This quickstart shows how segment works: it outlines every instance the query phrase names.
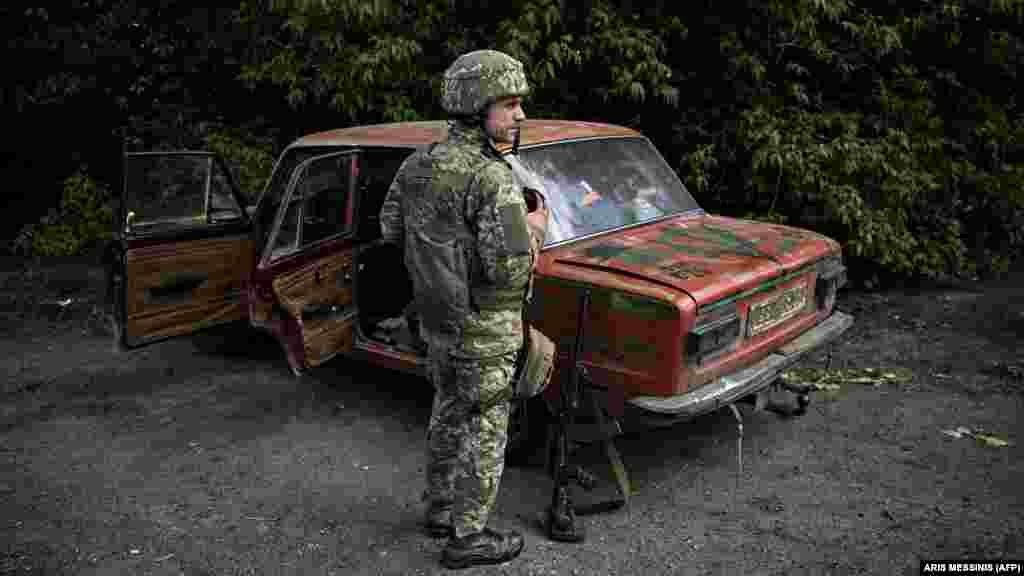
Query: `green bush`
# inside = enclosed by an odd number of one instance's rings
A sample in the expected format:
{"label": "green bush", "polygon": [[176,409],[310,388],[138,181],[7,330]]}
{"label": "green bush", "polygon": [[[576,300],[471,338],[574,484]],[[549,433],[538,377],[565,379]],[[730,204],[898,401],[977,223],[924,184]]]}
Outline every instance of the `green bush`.
{"label": "green bush", "polygon": [[[87,168],[83,166],[62,182],[63,191],[59,206],[51,210],[37,222],[24,225],[11,244],[12,252],[27,257],[77,256],[87,253],[113,238],[113,199],[110,189],[88,174]],[[249,203],[255,203],[273,167],[274,159],[269,141],[241,137],[240,131],[218,127],[206,131],[204,138],[207,148],[222,157],[232,171],[236,182]]]}
{"label": "green bush", "polygon": [[[123,138],[126,150],[209,148],[226,159],[250,203],[258,197],[273,166],[273,149],[300,134],[339,126],[440,117],[440,75],[458,54],[485,46],[509,52],[523,61],[533,89],[526,108],[531,116],[614,122],[634,127],[648,135],[709,211],[809,227],[839,239],[856,273],[902,276],[1000,273],[1024,253],[1024,119],[1018,90],[1024,65],[1023,4],[1016,0],[863,3],[846,0],[785,0],[704,2],[696,9],[688,3],[533,0],[493,3],[465,0],[376,1],[334,0],[327,2],[245,2],[230,8],[135,7],[135,3],[104,3],[63,14],[28,10],[10,14],[15,29],[50,30],[49,42],[27,43],[26,56],[60,52],[60,38],[79,35],[102,56],[93,65],[70,68],[58,57],[23,79],[13,107],[42,113],[46,102],[97,115],[95,102],[114,101],[94,124]],[[23,229],[18,242],[25,252],[66,253],[81,250],[98,231],[71,199],[44,219]],[[68,180],[68,189],[88,188],[83,173]],[[237,105],[243,99],[261,112],[254,118]],[[105,65],[123,54],[133,55],[124,67]],[[204,23],[225,23],[215,31]]]}
{"label": "green bush", "polygon": [[774,114],[757,109],[744,115],[740,138],[750,151],[754,182],[761,196],[771,196],[772,208],[787,212],[787,221],[825,231],[843,241],[846,254],[855,259],[872,262],[882,269],[904,275],[936,276],[962,267],[965,248],[959,224],[947,211],[926,211],[922,209],[929,199],[941,196],[942,184],[934,175],[928,161],[933,143],[923,138],[913,143],[902,130],[891,128],[880,134],[868,134],[862,128],[863,116],[854,113],[836,114],[799,112],[790,114]]}
{"label": "green bush", "polygon": [[273,168],[275,159],[272,150],[272,144],[266,139],[256,139],[250,136],[244,137],[241,130],[219,127],[208,130],[204,137],[206,148],[221,157],[232,171],[236,183],[249,204],[255,204]]}
{"label": "green bush", "polygon": [[[890,277],[1000,274],[1024,254],[1024,125],[1017,96],[1022,61],[1019,4],[966,2],[920,3],[897,10],[882,4],[864,8],[839,0],[773,0],[737,10],[727,2],[721,12],[709,7],[700,17],[721,22],[724,33],[708,33],[694,26],[690,39],[673,47],[671,54],[701,53],[704,66],[693,75],[696,98],[685,99],[671,142],[678,148],[676,166],[707,209],[730,214],[781,215],[784,222],[821,231],[840,240],[856,275]],[[672,62],[676,78],[688,71],[686,60]]]}
{"label": "green bush", "polygon": [[14,240],[14,250],[24,256],[69,256],[80,255],[98,247],[113,237],[113,214],[110,191],[87,174],[86,168],[82,167],[63,181],[63,191],[59,207],[52,210],[37,222],[24,226]]}

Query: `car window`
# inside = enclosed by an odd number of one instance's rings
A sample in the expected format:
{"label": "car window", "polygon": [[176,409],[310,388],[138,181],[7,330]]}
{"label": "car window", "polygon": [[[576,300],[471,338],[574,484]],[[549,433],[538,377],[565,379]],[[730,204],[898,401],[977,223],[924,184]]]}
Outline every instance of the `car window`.
{"label": "car window", "polygon": [[301,202],[295,202],[290,205],[283,218],[275,240],[272,252],[272,258],[277,258],[295,252],[298,248],[299,231],[300,227],[299,224],[301,216]]}
{"label": "car window", "polygon": [[240,219],[242,215],[242,210],[232,193],[231,182],[226,171],[216,161],[212,167],[210,182],[210,192],[208,210],[211,222],[217,222]]}
{"label": "car window", "polygon": [[381,236],[379,214],[389,188],[400,165],[414,150],[407,148],[364,148],[360,166],[359,189],[360,187],[358,234],[362,241],[371,241]]}
{"label": "car window", "polygon": [[354,154],[349,153],[317,157],[299,168],[293,181],[295,188],[290,197],[274,242],[271,254],[275,258],[297,251],[322,240],[351,232],[353,228],[351,198],[352,190],[352,177]]}
{"label": "car window", "polygon": [[294,171],[301,163],[313,157],[329,153],[332,149],[325,147],[301,147],[287,149],[276,163],[267,187],[257,204],[256,213],[257,226],[261,252],[268,239],[281,202]]}
{"label": "car window", "polygon": [[232,193],[231,181],[221,165],[211,155],[191,153],[167,153],[151,154],[129,154],[125,159],[125,176],[124,197],[127,233],[143,233],[170,228],[200,226],[242,219],[243,213]]}
{"label": "car window", "polygon": [[510,162],[520,184],[541,190],[547,199],[549,208],[548,234],[545,244],[549,245],[698,208],[696,201],[650,142],[643,138],[610,138],[552,144],[524,149]]}
{"label": "car window", "polygon": [[311,158],[329,153],[333,150],[328,147],[301,147],[299,148],[290,148],[284,153],[275,166],[265,193],[260,202],[265,201],[272,205],[276,205],[280,202],[289,183],[294,171],[299,164]]}

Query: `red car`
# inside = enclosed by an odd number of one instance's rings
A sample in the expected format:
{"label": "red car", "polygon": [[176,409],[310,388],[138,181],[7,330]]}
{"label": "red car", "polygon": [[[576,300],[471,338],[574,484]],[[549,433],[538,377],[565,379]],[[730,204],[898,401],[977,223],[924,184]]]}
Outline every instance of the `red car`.
{"label": "red car", "polygon": [[[602,400],[606,413],[617,418],[630,406],[642,414],[678,419],[693,417],[749,396],[776,382],[781,371],[846,331],[853,318],[834,309],[836,293],[846,280],[839,243],[820,234],[791,227],[706,214],[652,144],[642,134],[624,127],[584,122],[533,120],[525,122],[517,155],[503,149],[521,185],[543,191],[550,207],[549,235],[539,263],[529,316],[537,327],[558,343],[561,368],[573,349],[581,290],[592,295],[581,360],[590,380],[608,391]],[[313,134],[295,141],[282,153],[256,206],[246,207],[225,166],[211,154],[196,152],[127,154],[114,280],[120,344],[133,347],[230,321],[244,320],[275,335],[296,375],[341,353],[387,368],[423,373],[425,362],[405,324],[403,313],[412,293],[399,251],[379,242],[378,213],[395,171],[410,151],[445,137],[445,122],[416,122],[354,127]],[[557,370],[546,394],[555,394],[566,374]]]}

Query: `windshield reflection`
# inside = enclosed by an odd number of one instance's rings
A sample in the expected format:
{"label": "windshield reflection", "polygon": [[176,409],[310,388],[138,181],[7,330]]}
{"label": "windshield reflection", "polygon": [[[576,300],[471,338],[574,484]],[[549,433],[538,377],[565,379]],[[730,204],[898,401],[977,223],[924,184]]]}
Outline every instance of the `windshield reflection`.
{"label": "windshield reflection", "polygon": [[624,226],[656,219],[663,216],[699,208],[697,203],[654,147],[644,138],[614,138],[562,143],[522,150],[512,164],[520,184],[541,190],[547,199],[550,210],[546,246]]}

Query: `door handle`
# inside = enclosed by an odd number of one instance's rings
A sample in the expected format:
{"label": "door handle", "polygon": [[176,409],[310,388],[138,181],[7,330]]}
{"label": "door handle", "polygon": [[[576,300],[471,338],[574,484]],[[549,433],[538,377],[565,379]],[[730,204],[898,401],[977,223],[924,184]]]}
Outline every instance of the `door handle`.
{"label": "door handle", "polygon": [[301,315],[303,320],[309,321],[314,319],[327,317],[336,313],[339,309],[337,306],[329,303],[307,303],[302,308]]}
{"label": "door handle", "polygon": [[352,267],[350,264],[344,266],[341,271],[336,274],[336,281],[340,286],[344,286],[352,283],[353,281]]}
{"label": "door handle", "polygon": [[190,272],[169,275],[158,285],[147,287],[144,297],[147,304],[164,304],[174,302],[184,302],[193,298],[195,290],[207,282],[209,274],[200,272],[196,273]]}

